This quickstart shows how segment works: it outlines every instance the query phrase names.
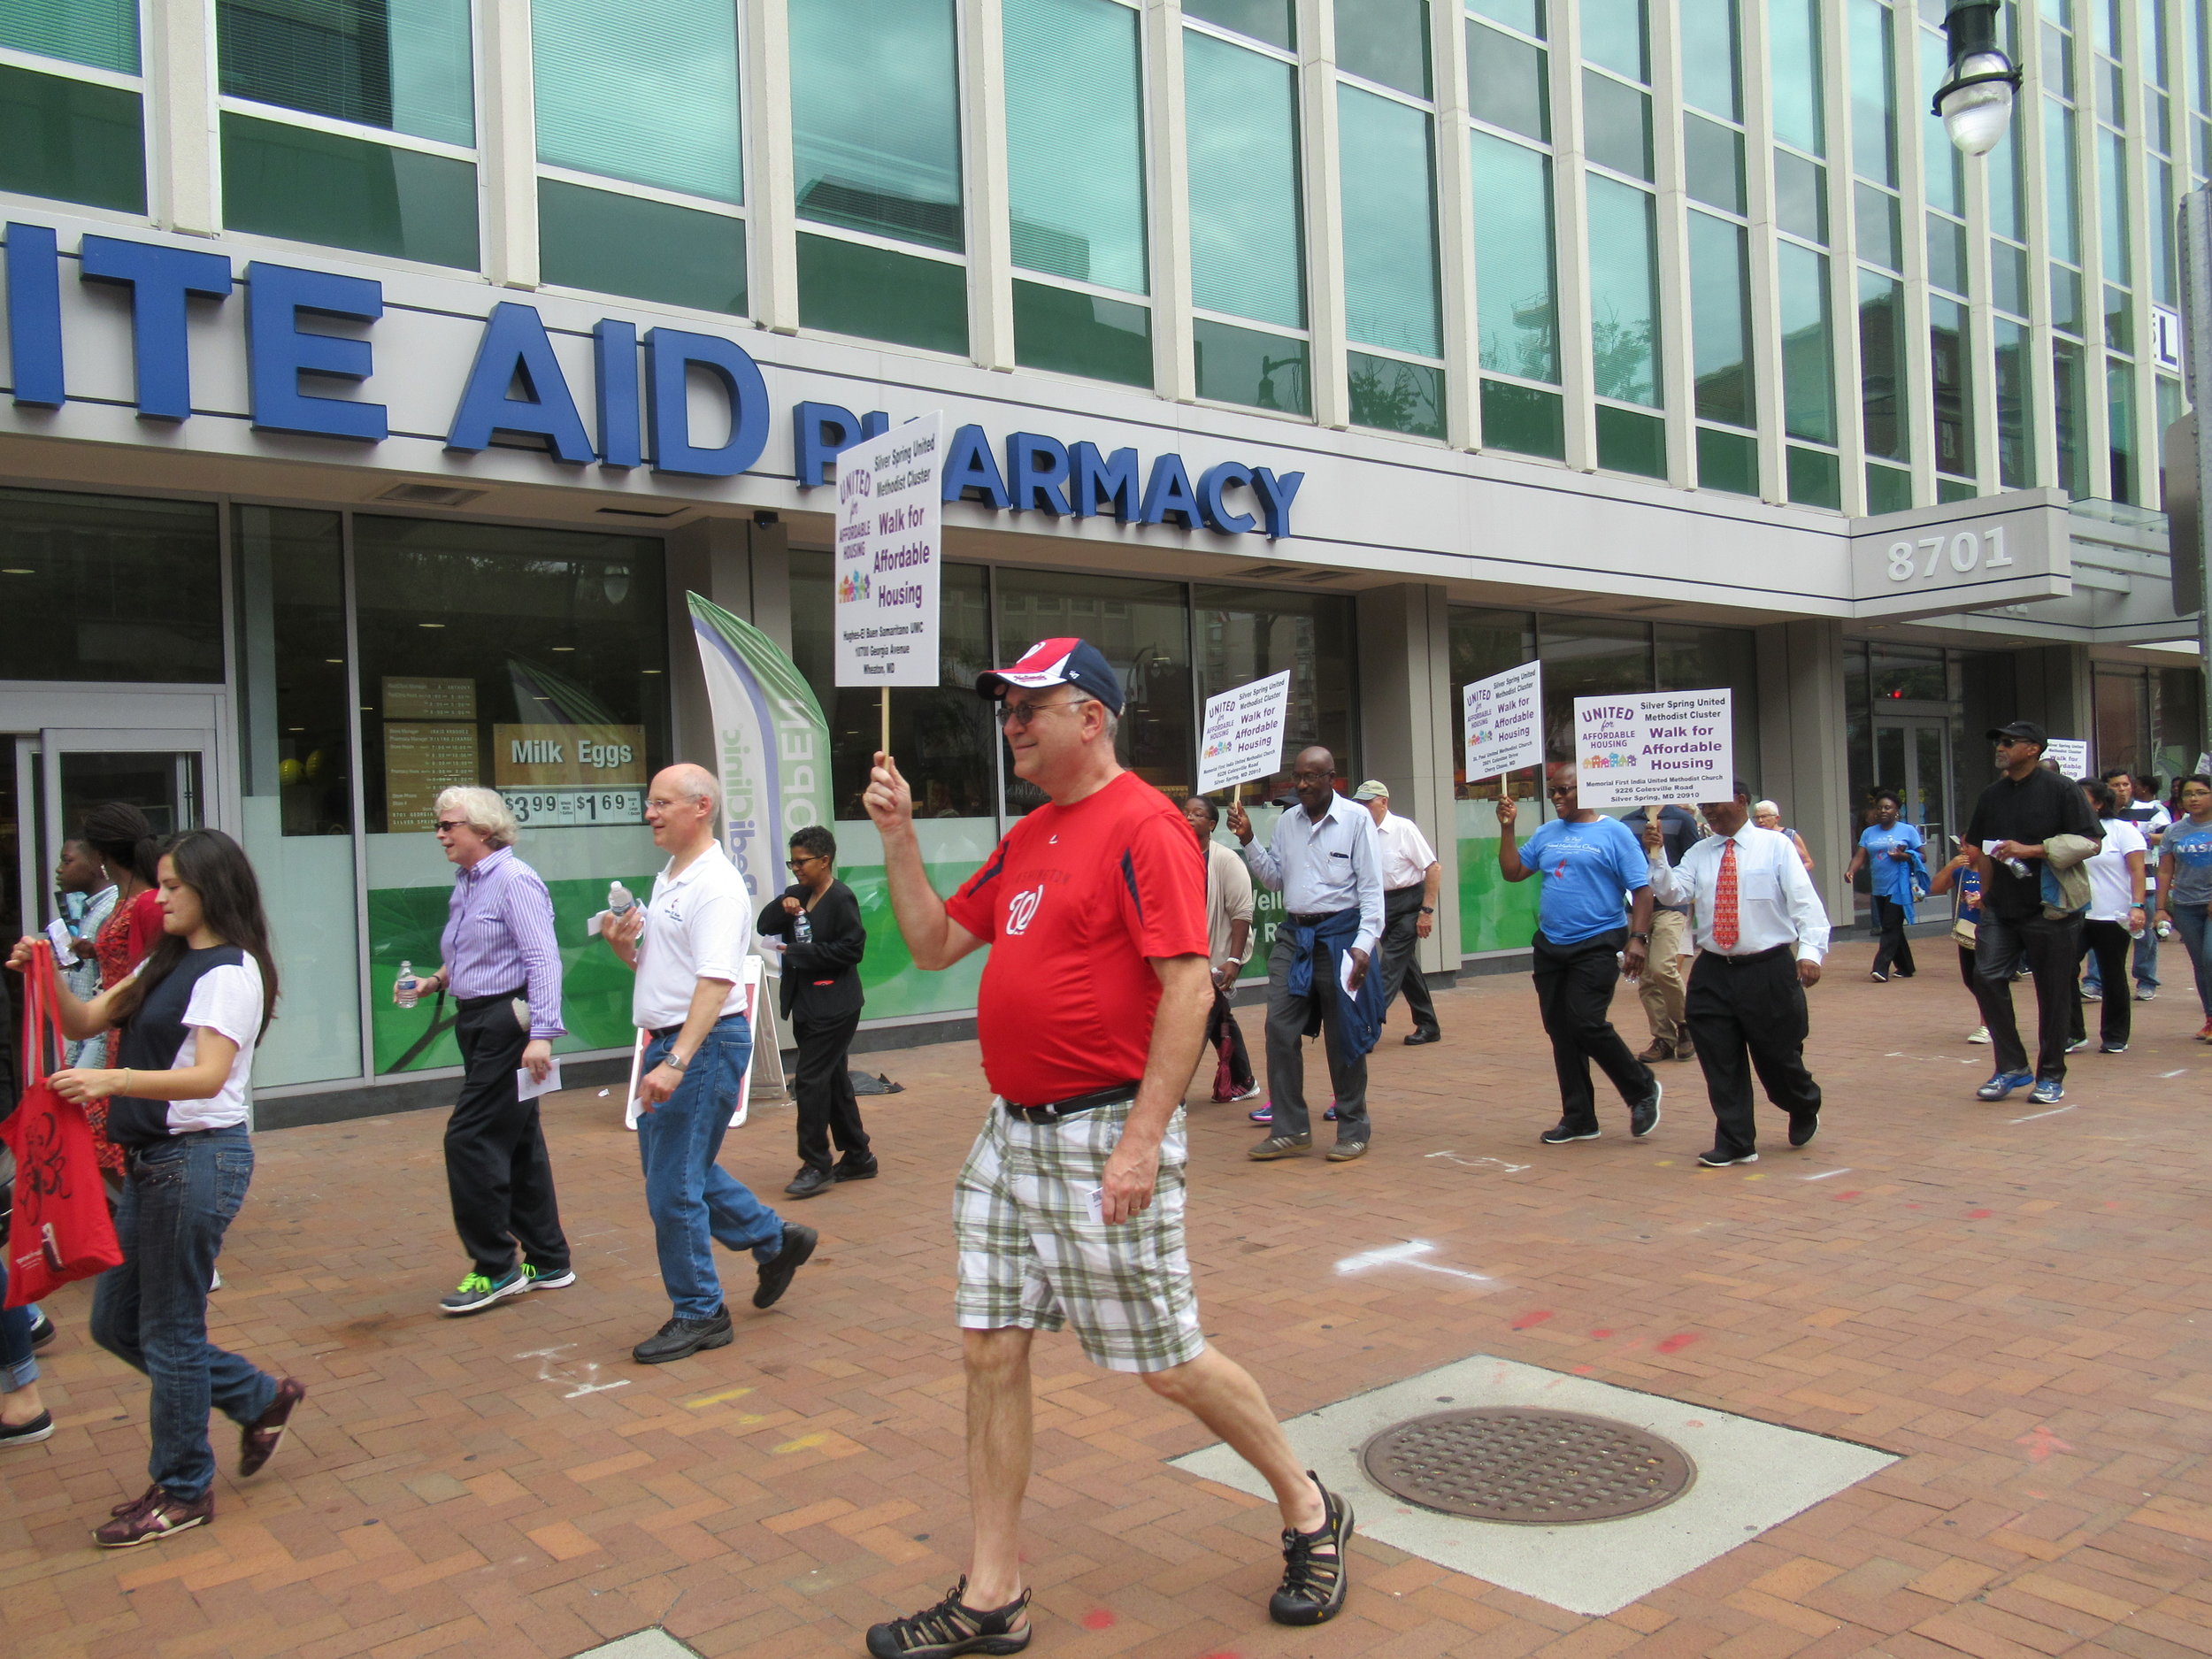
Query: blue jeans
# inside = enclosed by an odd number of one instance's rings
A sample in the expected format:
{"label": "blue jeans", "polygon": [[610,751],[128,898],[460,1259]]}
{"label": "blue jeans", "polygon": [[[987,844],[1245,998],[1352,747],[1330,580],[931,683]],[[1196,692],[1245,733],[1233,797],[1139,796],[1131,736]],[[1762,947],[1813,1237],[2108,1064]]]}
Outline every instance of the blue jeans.
{"label": "blue jeans", "polygon": [[[716,1163],[752,1048],[749,1025],[742,1013],[718,1020],[698,1048],[674,1095],[639,1118],[638,1142],[662,1278],[679,1319],[710,1319],[723,1309],[724,1300],[710,1245],[716,1241],[733,1250],[749,1249],[764,1264],[780,1251],[784,1226],[779,1217]],[[641,1075],[658,1065],[672,1048],[673,1037],[654,1037],[641,1061]]]}
{"label": "blue jeans", "polygon": [[2208,960],[2208,905],[2174,902],[2170,913],[2194,972],[2195,987],[2206,1018],[2212,1022],[2212,960]]}
{"label": "blue jeans", "polygon": [[211,1405],[241,1425],[250,1425],[269,1408],[278,1382],[246,1360],[211,1344],[205,1336],[209,1286],[227,1226],[239,1211],[251,1179],[256,1155],[243,1125],[182,1136],[132,1153],[114,1225],[126,1259],[96,1281],[91,1333],[97,1344],[148,1376],[151,1382],[150,1475],[165,1491],[180,1499],[197,1499],[212,1486],[216,1464],[207,1432]]}
{"label": "blue jeans", "polygon": [[[35,1306],[0,1309],[0,1393],[16,1392],[37,1381],[38,1369],[31,1347],[31,1333],[38,1318]],[[5,1251],[0,1251],[0,1301],[4,1301],[8,1282]]]}

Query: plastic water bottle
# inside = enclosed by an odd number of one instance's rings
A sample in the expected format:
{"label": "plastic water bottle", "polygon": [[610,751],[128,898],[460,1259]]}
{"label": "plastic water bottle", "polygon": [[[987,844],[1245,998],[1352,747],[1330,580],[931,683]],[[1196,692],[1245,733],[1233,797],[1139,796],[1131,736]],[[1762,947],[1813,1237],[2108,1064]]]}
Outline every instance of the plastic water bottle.
{"label": "plastic water bottle", "polygon": [[793,939],[795,943],[812,943],[810,915],[803,908],[793,919]]}
{"label": "plastic water bottle", "polygon": [[2162,941],[2170,939],[2172,934],[2172,926],[2170,920],[2162,916],[2155,925],[2155,932],[2158,938]]}
{"label": "plastic water bottle", "polygon": [[637,906],[635,897],[622,881],[617,879],[611,882],[608,894],[608,909],[612,917],[618,918]]}
{"label": "plastic water bottle", "polygon": [[410,962],[402,961],[396,989],[398,1005],[403,1009],[411,1009],[418,1004],[419,982]]}

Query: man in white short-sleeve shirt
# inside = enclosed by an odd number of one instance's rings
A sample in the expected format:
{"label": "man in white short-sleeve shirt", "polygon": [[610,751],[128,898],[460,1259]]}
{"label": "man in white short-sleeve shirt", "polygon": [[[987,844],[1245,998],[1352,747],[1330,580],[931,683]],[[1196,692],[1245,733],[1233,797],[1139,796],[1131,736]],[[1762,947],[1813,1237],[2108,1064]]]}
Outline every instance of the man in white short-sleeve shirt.
{"label": "man in white short-sleeve shirt", "polygon": [[1432,934],[1440,882],[1440,863],[1414,820],[1393,812],[1387,784],[1370,779],[1354,791],[1354,799],[1366,805],[1374,818],[1380,853],[1385,923],[1379,946],[1383,979],[1382,1017],[1386,1020],[1392,1002],[1402,990],[1414,1026],[1402,1042],[1415,1047],[1440,1040],[1440,1030],[1431,994],[1417,960],[1418,942]]}
{"label": "man in white short-sleeve shirt", "polygon": [[744,958],[751,941],[751,898],[714,833],[721,793],[711,773],[688,764],[668,767],[652,780],[644,813],[657,845],[670,856],[645,908],[608,921],[603,932],[618,956],[635,971],[633,1021],[650,1036],[640,1065],[638,1137],[662,1278],[674,1308],[672,1318],[632,1352],[640,1363],[665,1363],[733,1340],[710,1246],[751,1250],[759,1266],[753,1306],[772,1306],[816,1247],[815,1231],[784,1222],[716,1162],[750,1056],[752,1037],[744,1010]]}

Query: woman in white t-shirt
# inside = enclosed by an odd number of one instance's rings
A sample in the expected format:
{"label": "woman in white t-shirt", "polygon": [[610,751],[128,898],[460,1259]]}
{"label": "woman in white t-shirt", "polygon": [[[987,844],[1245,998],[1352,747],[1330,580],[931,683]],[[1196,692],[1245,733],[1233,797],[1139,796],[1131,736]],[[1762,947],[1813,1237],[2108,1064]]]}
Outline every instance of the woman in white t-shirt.
{"label": "woman in white t-shirt", "polygon": [[[101,1547],[127,1548],[209,1521],[216,1466],[206,1428],[211,1405],[242,1425],[240,1476],[256,1473],[275,1450],[304,1386],[273,1377],[206,1340],[207,1296],[225,1232],[242,1204],[255,1163],[248,1126],[248,1088],[253,1050],[265,1030],[277,987],[262,903],[251,864],[236,841],[220,831],[199,829],[174,837],[159,857],[157,887],[165,932],[135,975],[87,1002],[58,982],[53,990],[65,1034],[79,1038],[116,1026],[115,1068],[73,1068],[54,1074],[53,1086],[73,1102],[107,1101],[107,1134],[126,1153],[126,1182],[114,1219],[125,1261],[96,1281],[91,1325],[95,1340],[150,1379],[151,1486],[94,1532]],[[35,941],[25,938],[10,956],[10,967],[27,966]]]}
{"label": "woman in white t-shirt", "polygon": [[[2139,826],[2123,817],[2115,790],[2101,779],[2083,779],[2079,783],[2102,825],[2104,836],[2101,851],[2085,862],[2092,895],[2085,914],[2083,952],[2085,959],[2093,956],[2108,992],[2100,1004],[2101,1054],[2124,1054],[2131,1040],[2132,1002],[2125,993],[2127,954],[2132,937],[2145,926],[2145,860],[2148,842]],[[2068,1052],[2086,1048],[2088,1042],[2080,1000],[2072,998],[2072,1039]]]}

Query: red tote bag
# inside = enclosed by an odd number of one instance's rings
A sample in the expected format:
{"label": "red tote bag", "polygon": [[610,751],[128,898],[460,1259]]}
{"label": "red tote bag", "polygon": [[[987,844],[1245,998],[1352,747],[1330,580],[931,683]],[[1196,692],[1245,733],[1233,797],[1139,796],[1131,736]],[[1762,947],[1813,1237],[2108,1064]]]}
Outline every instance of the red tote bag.
{"label": "red tote bag", "polygon": [[56,1053],[62,1037],[50,1000],[54,960],[50,945],[41,941],[22,979],[25,1007],[21,1048],[27,1085],[14,1114],[0,1123],[0,1134],[15,1156],[17,1169],[8,1251],[7,1308],[38,1302],[65,1283],[96,1275],[121,1263],[123,1257],[108,1210],[90,1126],[81,1107],[65,1099],[47,1081],[50,1041]]}

